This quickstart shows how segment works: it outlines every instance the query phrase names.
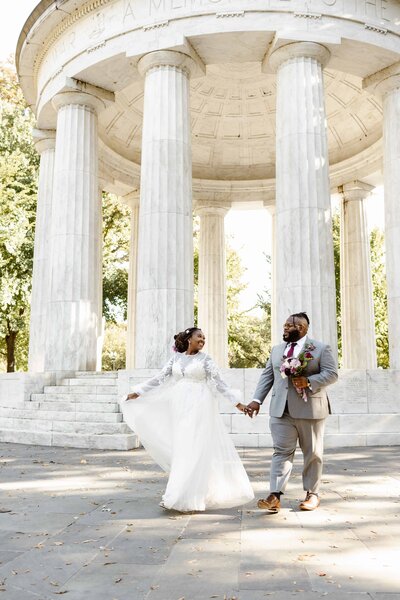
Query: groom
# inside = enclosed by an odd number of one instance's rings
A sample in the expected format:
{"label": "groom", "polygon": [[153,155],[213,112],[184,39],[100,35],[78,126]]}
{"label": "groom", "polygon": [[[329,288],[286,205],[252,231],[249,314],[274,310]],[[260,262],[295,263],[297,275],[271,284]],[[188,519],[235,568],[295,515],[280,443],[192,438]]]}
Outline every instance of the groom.
{"label": "groom", "polygon": [[[284,342],[272,348],[270,357],[257,385],[253,401],[246,406],[246,413],[251,417],[258,414],[260,406],[271,389],[272,393],[270,405],[270,426],[274,447],[270,478],[270,493],[267,498],[258,500],[258,507],[276,513],[280,508],[280,496],[284,493],[292,468],[297,441],[303,453],[303,487],[306,492],[306,496],[299,506],[301,510],[314,510],[320,505],[318,493],[322,473],[323,453],[323,437],[326,416],[331,413],[326,387],[337,380],[337,370],[330,346],[321,342],[311,339],[307,335],[310,320],[305,312],[290,315],[284,325],[283,338]],[[307,364],[303,373],[299,376],[282,377],[280,370],[284,358],[304,358],[305,355]],[[306,391],[307,401],[302,396],[303,389]]]}

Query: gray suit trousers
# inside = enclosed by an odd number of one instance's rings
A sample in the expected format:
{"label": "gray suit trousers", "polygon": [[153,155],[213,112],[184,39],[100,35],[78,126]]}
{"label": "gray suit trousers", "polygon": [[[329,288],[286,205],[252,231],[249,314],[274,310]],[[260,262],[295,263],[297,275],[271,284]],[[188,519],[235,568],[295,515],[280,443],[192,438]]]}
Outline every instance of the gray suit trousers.
{"label": "gray suit trousers", "polygon": [[325,419],[305,419],[293,418],[285,412],[282,417],[270,417],[270,426],[274,447],[274,451],[271,464],[270,483],[270,492],[284,492],[291,473],[295,451],[298,442],[303,454],[304,461],[302,477],[304,490],[318,494],[322,472],[323,460],[323,437],[325,425]]}

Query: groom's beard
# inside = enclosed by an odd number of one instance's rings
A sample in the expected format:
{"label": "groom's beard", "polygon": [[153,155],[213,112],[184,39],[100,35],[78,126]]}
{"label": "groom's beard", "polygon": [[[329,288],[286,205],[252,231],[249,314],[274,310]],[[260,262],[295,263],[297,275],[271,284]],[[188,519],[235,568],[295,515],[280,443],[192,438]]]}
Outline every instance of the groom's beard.
{"label": "groom's beard", "polygon": [[293,330],[291,331],[283,334],[283,340],[288,343],[295,342],[297,342],[300,338],[300,334],[298,330]]}

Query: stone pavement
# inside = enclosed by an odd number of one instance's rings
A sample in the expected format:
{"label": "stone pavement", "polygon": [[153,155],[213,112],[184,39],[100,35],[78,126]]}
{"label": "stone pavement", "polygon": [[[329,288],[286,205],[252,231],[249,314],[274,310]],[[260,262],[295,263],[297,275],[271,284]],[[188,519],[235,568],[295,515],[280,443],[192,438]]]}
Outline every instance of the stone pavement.
{"label": "stone pavement", "polygon": [[[321,506],[316,512],[300,512],[296,506],[302,497],[300,456],[296,458],[295,469],[279,515],[267,515],[257,509],[255,501],[244,508],[185,515],[163,511],[158,505],[167,478],[142,449],[127,452],[27,446],[2,443],[0,447],[0,508],[9,512],[0,512],[0,600],[131,600],[202,600],[213,599],[262,600],[312,599],[342,600],[400,600],[400,447],[369,447],[327,451]],[[265,495],[271,449],[245,449],[242,454],[257,496]]]}

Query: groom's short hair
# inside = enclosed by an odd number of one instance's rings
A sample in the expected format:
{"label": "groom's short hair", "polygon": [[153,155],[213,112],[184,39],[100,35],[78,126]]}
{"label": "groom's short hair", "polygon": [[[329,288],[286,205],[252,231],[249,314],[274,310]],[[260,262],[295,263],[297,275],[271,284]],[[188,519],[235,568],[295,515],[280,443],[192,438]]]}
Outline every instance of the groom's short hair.
{"label": "groom's short hair", "polygon": [[308,316],[306,312],[298,312],[300,313],[295,313],[291,315],[290,316],[290,317],[295,318],[301,318],[305,320],[306,320],[307,323],[310,324],[310,321]]}

